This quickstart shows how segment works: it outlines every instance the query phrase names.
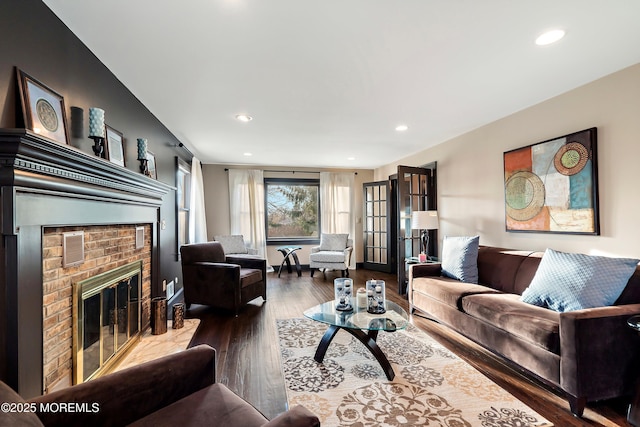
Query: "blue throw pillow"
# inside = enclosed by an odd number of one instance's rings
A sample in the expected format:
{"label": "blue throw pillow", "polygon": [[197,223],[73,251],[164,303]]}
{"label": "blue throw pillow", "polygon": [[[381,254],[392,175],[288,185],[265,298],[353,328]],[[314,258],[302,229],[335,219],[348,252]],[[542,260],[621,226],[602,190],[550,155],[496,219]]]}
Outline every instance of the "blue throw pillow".
{"label": "blue throw pillow", "polygon": [[442,274],[447,277],[453,278],[468,283],[478,284],[478,271],[477,262],[479,243],[479,236],[469,237],[455,237],[445,236],[443,240],[441,265],[442,269]]}
{"label": "blue throw pillow", "polygon": [[545,307],[561,312],[613,305],[625,288],[639,261],[638,259],[617,258],[571,253],[565,253],[547,249],[529,286],[522,294],[521,301],[538,306]]}

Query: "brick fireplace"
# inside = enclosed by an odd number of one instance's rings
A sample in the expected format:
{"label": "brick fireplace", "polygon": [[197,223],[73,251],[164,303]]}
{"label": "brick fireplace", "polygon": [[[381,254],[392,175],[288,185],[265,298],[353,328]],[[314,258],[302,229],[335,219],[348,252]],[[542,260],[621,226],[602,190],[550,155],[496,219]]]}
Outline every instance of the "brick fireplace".
{"label": "brick fireplace", "polygon": [[[162,295],[159,273],[160,210],[166,196],[175,188],[72,147],[55,143],[24,129],[0,130],[0,229],[2,240],[0,256],[5,267],[0,275],[0,378],[27,399],[72,383],[72,287],[74,282],[132,261],[142,261],[142,295],[141,328],[148,327],[150,298]],[[62,233],[84,230],[84,258],[80,264],[65,268],[62,264]],[[135,228],[143,226],[145,232],[144,248],[135,249]]]}
{"label": "brick fireplace", "polygon": [[[136,225],[115,225],[60,227],[48,227],[43,230],[43,303],[42,307],[43,323],[43,381],[45,393],[74,384],[74,372],[73,333],[77,328],[73,322],[73,285],[90,278],[137,261],[142,261],[141,330],[148,328],[150,319],[151,273],[151,224],[144,225],[144,244],[142,248],[136,249],[135,239]],[[83,231],[85,254],[84,261],[81,265],[63,268],[63,233]]]}

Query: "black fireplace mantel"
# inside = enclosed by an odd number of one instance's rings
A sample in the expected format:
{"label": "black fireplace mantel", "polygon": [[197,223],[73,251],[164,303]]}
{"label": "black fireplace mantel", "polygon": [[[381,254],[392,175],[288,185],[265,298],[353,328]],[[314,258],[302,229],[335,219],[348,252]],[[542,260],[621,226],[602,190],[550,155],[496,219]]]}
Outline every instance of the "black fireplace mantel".
{"label": "black fireplace mantel", "polygon": [[161,291],[159,269],[160,211],[167,194],[176,188],[82,151],[72,146],[56,143],[25,129],[0,129],[0,231],[2,240],[0,248],[0,328],[0,378],[26,398],[43,394],[42,257],[43,228],[48,227],[114,224],[152,224],[151,261],[151,296]]}
{"label": "black fireplace mantel", "polygon": [[56,143],[25,129],[0,129],[0,186],[10,186],[52,191],[60,191],[65,193],[106,198],[159,206],[164,195],[175,188],[136,172],[119,166],[97,156],[84,153],[72,146]]}

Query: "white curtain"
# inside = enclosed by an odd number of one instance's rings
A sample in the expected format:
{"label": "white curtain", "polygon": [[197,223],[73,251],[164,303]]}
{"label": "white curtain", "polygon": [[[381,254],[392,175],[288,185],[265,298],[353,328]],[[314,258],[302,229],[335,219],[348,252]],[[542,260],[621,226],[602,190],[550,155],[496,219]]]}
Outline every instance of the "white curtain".
{"label": "white curtain", "polygon": [[201,243],[207,241],[207,230],[205,210],[204,189],[202,170],[200,161],[196,157],[192,157],[190,188],[190,209],[189,232],[189,243]]}
{"label": "white curtain", "polygon": [[258,250],[259,255],[266,258],[265,212],[263,170],[229,169],[229,181],[231,234],[242,234],[246,244]]}
{"label": "white curtain", "polygon": [[354,201],[355,196],[354,191],[354,173],[347,173],[320,172],[321,225],[323,233],[349,233],[349,238],[354,240],[354,256],[351,257],[351,267],[355,266],[355,251],[356,253],[355,240]]}

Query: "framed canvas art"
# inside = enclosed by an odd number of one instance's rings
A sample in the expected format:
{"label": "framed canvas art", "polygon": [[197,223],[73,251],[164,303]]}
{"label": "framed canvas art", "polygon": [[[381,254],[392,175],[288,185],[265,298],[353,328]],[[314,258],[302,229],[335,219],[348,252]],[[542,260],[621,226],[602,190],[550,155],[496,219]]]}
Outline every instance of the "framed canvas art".
{"label": "framed canvas art", "polygon": [[596,128],[591,128],[510,151],[504,153],[504,178],[506,230],[514,232],[542,232],[599,235],[597,160],[596,152],[597,136]]}
{"label": "framed canvas art", "polygon": [[21,70],[16,68],[23,111],[25,127],[37,134],[45,137],[61,144],[68,144],[67,126],[64,99],[61,95]]}

